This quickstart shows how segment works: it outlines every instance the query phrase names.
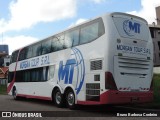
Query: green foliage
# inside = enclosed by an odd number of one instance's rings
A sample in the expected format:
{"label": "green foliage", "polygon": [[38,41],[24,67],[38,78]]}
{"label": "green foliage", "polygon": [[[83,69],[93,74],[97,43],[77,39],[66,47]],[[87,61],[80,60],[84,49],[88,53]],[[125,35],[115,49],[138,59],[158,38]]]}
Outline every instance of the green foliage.
{"label": "green foliage", "polygon": [[0,85],[0,94],[7,94],[7,85]]}
{"label": "green foliage", "polygon": [[160,104],[160,74],[154,74],[153,79],[153,84],[154,96],[154,100],[155,102],[159,102]]}

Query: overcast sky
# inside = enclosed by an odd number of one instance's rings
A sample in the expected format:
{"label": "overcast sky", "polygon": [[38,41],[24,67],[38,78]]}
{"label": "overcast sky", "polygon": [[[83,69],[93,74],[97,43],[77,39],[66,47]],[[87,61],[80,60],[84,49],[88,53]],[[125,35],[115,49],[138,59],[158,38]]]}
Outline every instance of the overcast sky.
{"label": "overcast sky", "polygon": [[133,14],[144,18],[151,24],[155,21],[156,17],[155,12],[155,7],[160,6],[160,0],[0,0],[0,44],[9,44],[9,50],[10,54],[14,50],[22,47],[26,45],[45,38],[65,29],[73,25],[78,24],[84,21],[109,12],[124,12]]}

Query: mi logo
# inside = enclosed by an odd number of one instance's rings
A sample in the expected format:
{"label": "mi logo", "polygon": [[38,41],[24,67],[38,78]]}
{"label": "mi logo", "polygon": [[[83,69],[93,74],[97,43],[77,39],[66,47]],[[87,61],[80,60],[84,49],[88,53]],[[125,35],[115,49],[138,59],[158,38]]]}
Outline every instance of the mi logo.
{"label": "mi logo", "polygon": [[65,65],[63,65],[63,61],[60,61],[59,65],[59,69],[58,73],[59,81],[62,80],[64,80],[64,84],[72,84],[73,79],[74,69],[76,62],[76,60],[74,59],[70,59],[68,60],[67,60]]}
{"label": "mi logo", "polygon": [[123,23],[123,29],[128,36],[133,36],[137,34],[140,34],[140,27],[141,27],[140,23],[135,22],[130,20],[125,20]]}

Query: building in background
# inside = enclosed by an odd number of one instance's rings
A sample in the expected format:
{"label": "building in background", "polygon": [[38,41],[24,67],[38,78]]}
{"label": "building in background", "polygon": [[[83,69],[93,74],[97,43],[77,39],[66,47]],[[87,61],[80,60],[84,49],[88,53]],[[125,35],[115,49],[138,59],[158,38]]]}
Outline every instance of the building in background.
{"label": "building in background", "polygon": [[157,23],[157,25],[154,21],[152,24],[153,25],[149,25],[151,36],[153,40],[154,50],[154,65],[155,67],[160,66],[160,6],[158,7],[156,7],[156,15],[157,19],[156,17]]}
{"label": "building in background", "polygon": [[9,66],[10,58],[9,54],[8,45],[0,45],[0,67],[8,67]]}
{"label": "building in background", "polygon": [[152,39],[153,39],[154,53],[154,66],[160,66],[160,25],[149,25],[150,30]]}
{"label": "building in background", "polygon": [[1,79],[0,83],[3,79],[3,82],[5,80],[6,82],[8,74],[8,69],[10,61],[10,59],[8,45],[0,45],[0,79]]}
{"label": "building in background", "polygon": [[8,67],[1,67],[0,70],[0,79],[6,79],[8,75]]}
{"label": "building in background", "polygon": [[157,25],[154,21],[151,25],[149,25],[151,36],[153,40],[154,50],[154,68],[153,72],[159,74],[160,72],[160,6],[159,6],[155,8],[156,12],[156,17]]}

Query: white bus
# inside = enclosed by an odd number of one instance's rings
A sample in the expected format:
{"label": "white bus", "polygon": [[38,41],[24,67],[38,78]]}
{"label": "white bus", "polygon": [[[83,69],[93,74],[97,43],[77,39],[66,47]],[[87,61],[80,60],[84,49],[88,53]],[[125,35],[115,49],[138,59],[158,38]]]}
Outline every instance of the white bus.
{"label": "white bus", "polygon": [[123,13],[114,12],[114,13],[107,14],[88,21],[82,24],[78,25],[59,33],[40,41],[24,47],[15,51],[12,53],[11,62],[9,68],[9,77],[7,90],[10,95],[13,95],[14,99],[18,99],[19,97],[34,98],[48,100],[53,100],[58,107],[62,107],[65,103],[70,108],[74,108],[76,104],[90,105],[109,104],[121,104],[137,102],[137,103],[150,102],[153,98],[152,84],[153,58],[153,46],[147,22],[143,19],[139,17]]}

